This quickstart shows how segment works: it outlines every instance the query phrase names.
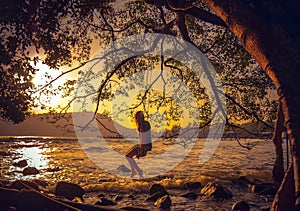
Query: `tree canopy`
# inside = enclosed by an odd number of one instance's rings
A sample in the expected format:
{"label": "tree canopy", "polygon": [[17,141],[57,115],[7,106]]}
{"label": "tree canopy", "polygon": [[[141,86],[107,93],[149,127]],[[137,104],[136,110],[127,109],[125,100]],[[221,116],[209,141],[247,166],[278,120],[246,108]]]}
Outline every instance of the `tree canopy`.
{"label": "tree canopy", "polygon": [[[208,7],[199,1],[181,1],[180,6],[163,0],[160,4],[149,1],[130,1],[125,3],[110,1],[47,1],[12,1],[8,4],[3,3],[1,15],[1,49],[3,53],[1,57],[2,89],[2,104],[1,117],[16,123],[23,120],[32,112],[32,108],[39,105],[35,104],[31,94],[38,89],[30,82],[36,71],[35,65],[39,60],[55,70],[63,66],[70,66],[70,73],[75,66],[81,66],[91,58],[91,49],[104,46],[119,38],[135,34],[150,33],[163,33],[179,37],[191,43],[203,52],[210,60],[220,75],[227,99],[228,123],[233,124],[243,121],[270,121],[274,117],[275,103],[267,98],[269,89],[274,89],[272,83],[250,55],[242,47],[238,39],[230,31],[221,19],[214,15]],[[107,81],[102,91],[103,99],[113,98],[114,93],[109,89],[117,78],[121,81],[125,78],[135,73],[137,68],[161,66],[175,74],[183,74],[182,80],[188,85],[199,101],[207,98],[201,82],[197,80],[184,70],[184,67],[174,61],[156,57],[138,57],[124,63],[115,73],[113,78]],[[209,106],[204,104],[201,109],[201,120],[209,120]],[[47,86],[37,90],[43,95],[57,94],[58,90],[54,90]],[[74,85],[74,81],[69,81],[60,88],[65,90],[65,95],[69,96],[73,90],[70,86]],[[154,107],[162,96],[157,93],[148,92],[148,99],[156,97],[152,102]],[[71,106],[65,106],[62,110],[66,113]],[[181,9],[190,4],[189,9]],[[174,115],[169,115],[170,119],[175,119]],[[140,100],[146,99],[146,94],[145,97],[140,96]],[[54,81],[49,76],[48,82]],[[135,87],[127,87],[128,91]],[[166,104],[171,103],[167,99]],[[170,114],[176,114],[170,110]],[[17,94],[11,91],[16,90]]]}
{"label": "tree canopy", "polygon": [[[50,67],[56,69],[70,65],[70,70],[62,73],[62,75],[79,70],[91,57],[91,50],[105,46],[120,38],[135,34],[160,33],[182,38],[203,52],[214,66],[221,78],[227,103],[227,125],[234,125],[239,122],[248,121],[264,122],[274,120],[275,102],[267,98],[270,89],[275,88],[268,76],[272,79],[278,92],[282,113],[292,145],[293,165],[287,173],[294,174],[296,197],[296,204],[300,206],[300,155],[299,157],[300,141],[299,83],[299,26],[299,4],[295,1],[251,1],[228,1],[208,0],[198,1],[188,0],[184,1],[172,0],[157,1],[153,0],[123,2],[119,1],[58,1],[45,0],[27,1],[19,1],[1,2],[1,38],[0,42],[1,58],[0,114],[1,118],[17,123],[23,121],[36,105],[31,93],[38,92],[42,95],[56,94],[59,90],[51,90],[51,82],[57,80],[49,78],[44,87],[35,88],[31,80],[36,72],[35,63],[42,61]],[[207,99],[207,95],[201,84],[186,67],[177,61],[155,56],[140,56],[131,58],[121,63],[111,71],[98,87],[89,87],[86,97],[93,95],[98,108],[101,100],[109,100],[114,97],[113,86],[121,83],[125,78],[134,76],[138,67],[160,67],[159,69],[171,72],[187,84],[199,101]],[[137,97],[139,106],[143,106],[146,101],[156,108],[164,107],[162,103],[173,104],[172,100],[168,96],[152,91],[147,91]],[[199,105],[202,115],[199,119],[207,123],[212,113],[207,103]],[[65,96],[72,96],[74,81],[68,81],[62,87]],[[176,106],[170,112],[170,119],[176,119]],[[68,112],[70,108],[70,104],[61,108],[61,112]],[[129,86],[124,88],[124,95],[135,87]]]}

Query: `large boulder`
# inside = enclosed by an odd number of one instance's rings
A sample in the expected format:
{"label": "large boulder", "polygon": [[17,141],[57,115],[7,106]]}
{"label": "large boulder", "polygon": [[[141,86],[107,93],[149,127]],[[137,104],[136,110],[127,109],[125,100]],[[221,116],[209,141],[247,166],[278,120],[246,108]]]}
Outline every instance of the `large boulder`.
{"label": "large boulder", "polygon": [[62,196],[70,200],[75,199],[73,198],[78,197],[82,199],[83,199],[83,196],[84,192],[83,188],[78,185],[73,183],[66,182],[60,181],[62,182],[58,182],[55,189],[55,195],[58,196]]}
{"label": "large boulder", "polygon": [[233,197],[232,193],[226,188],[223,186],[216,183],[210,182],[209,182],[201,189],[200,193],[207,196],[212,196],[216,198],[223,199],[229,199]]}

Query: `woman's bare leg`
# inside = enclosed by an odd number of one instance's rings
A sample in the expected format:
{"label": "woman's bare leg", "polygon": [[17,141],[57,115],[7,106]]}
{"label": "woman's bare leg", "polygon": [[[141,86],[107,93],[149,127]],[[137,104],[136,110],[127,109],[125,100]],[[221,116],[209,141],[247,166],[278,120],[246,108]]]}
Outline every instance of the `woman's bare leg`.
{"label": "woman's bare leg", "polygon": [[143,176],[143,172],[139,167],[134,159],[132,158],[127,157],[127,159],[131,167],[132,175],[133,176],[137,174],[138,173],[141,178]]}
{"label": "woman's bare leg", "polygon": [[129,151],[126,155],[126,159],[127,159],[131,169],[131,177],[135,176],[138,173],[141,178],[142,176],[143,171],[139,168],[139,167],[136,162],[133,158],[133,156],[137,155],[136,154],[135,150],[133,150]]}

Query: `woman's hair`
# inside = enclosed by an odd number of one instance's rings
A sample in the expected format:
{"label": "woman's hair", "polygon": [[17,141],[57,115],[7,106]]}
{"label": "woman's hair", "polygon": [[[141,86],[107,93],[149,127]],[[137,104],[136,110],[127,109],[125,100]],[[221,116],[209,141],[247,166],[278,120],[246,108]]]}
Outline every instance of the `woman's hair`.
{"label": "woman's hair", "polygon": [[142,120],[144,120],[144,116],[143,111],[137,111],[135,115],[135,121],[138,122]]}
{"label": "woman's hair", "polygon": [[140,127],[144,120],[144,115],[143,111],[137,111],[135,115],[135,121],[137,125],[138,129]]}

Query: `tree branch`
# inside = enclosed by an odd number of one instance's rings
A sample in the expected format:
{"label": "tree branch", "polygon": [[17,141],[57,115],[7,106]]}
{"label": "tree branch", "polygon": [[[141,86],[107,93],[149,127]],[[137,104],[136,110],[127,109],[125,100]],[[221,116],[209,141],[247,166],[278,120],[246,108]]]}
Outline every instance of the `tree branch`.
{"label": "tree branch", "polygon": [[[189,3],[184,5],[177,5],[173,2],[166,0],[143,0],[147,3],[158,7],[166,6],[165,7],[173,11],[180,12],[182,12],[186,14],[194,17],[200,20],[216,25],[224,27],[227,27],[223,20],[216,15],[204,10]],[[177,3],[180,2],[179,0]]]}

